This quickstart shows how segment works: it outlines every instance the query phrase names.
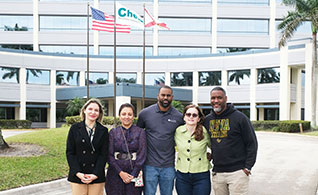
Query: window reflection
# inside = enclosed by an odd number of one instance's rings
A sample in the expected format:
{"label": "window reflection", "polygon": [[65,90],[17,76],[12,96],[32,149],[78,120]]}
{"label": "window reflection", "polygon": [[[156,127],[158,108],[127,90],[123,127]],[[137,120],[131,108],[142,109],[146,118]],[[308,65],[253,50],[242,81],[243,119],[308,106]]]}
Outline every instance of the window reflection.
{"label": "window reflection", "polygon": [[78,86],[79,84],[79,72],[67,71],[56,71],[56,85],[63,86]]}
{"label": "window reflection", "polygon": [[199,86],[214,86],[221,85],[221,71],[212,71],[208,72],[199,72]]}
{"label": "window reflection", "polygon": [[47,108],[26,108],[26,119],[31,121],[34,122],[47,122]]}
{"label": "window reflection", "polygon": [[80,31],[87,30],[87,17],[85,16],[40,16],[40,31],[45,31],[50,30],[48,31],[63,30],[75,30]]}
{"label": "window reflection", "polygon": [[171,73],[171,86],[192,86],[193,81],[192,78],[192,74],[194,73],[190,72],[177,72],[175,73]]}
{"label": "window reflection", "polygon": [[187,33],[196,32],[210,33],[211,31],[211,19],[209,18],[160,18],[159,20],[167,24],[167,26],[171,29],[169,30],[159,29],[160,33],[168,33],[179,32],[177,33],[183,32]]}
{"label": "window reflection", "polygon": [[121,83],[136,83],[137,78],[137,74],[135,73],[116,73],[116,82]]}
{"label": "window reflection", "polygon": [[33,45],[29,45],[17,44],[4,44],[0,45],[1,48],[15,49],[22,50],[28,50],[33,51]]}
{"label": "window reflection", "polygon": [[[87,46],[82,46],[64,45],[40,45],[40,51],[43,52],[53,53],[70,54],[87,54]],[[90,54],[93,54],[94,50],[95,49],[91,46],[90,45],[89,50]]]}
{"label": "window reflection", "polygon": [[13,83],[19,83],[19,68],[0,67],[0,82]]}
{"label": "window reflection", "polygon": [[160,47],[159,46],[158,51],[159,56],[174,56],[191,55],[209,54],[211,54],[211,48],[203,48],[185,47]]}
{"label": "window reflection", "polygon": [[243,85],[250,84],[250,70],[248,69],[244,70],[236,70],[228,71],[228,85],[232,86],[237,85]]}
{"label": "window reflection", "polygon": [[26,83],[29,84],[40,84],[49,85],[50,83],[50,71],[46,70],[32,69],[27,69],[26,72]]}
{"label": "window reflection", "polygon": [[0,15],[0,31],[32,31],[33,29],[33,20],[32,16],[26,15]]}
{"label": "window reflection", "polygon": [[14,119],[15,115],[15,109],[12,107],[0,107],[0,119]]}
{"label": "window reflection", "polygon": [[[128,47],[130,46],[117,46],[116,49],[116,55],[119,56],[142,56],[143,54],[143,50],[142,46]],[[108,55],[113,56],[114,54],[114,50],[113,46],[100,46],[100,55]],[[152,47],[145,47],[145,55],[148,56],[152,56]]]}
{"label": "window reflection", "polygon": [[251,34],[249,33],[258,34],[268,34],[268,20],[263,20],[243,19],[218,19],[217,24],[217,31],[220,33],[246,33]]}
{"label": "window reflection", "polygon": [[[108,73],[104,72],[106,73],[96,72],[90,72],[89,75],[89,83],[90,85],[103,84],[107,84],[108,82]],[[85,74],[85,85],[87,85],[87,71]]]}
{"label": "window reflection", "polygon": [[258,69],[258,82],[259,84],[266,83],[279,83],[280,81],[280,75],[279,68],[265,68],[263,69]]}
{"label": "window reflection", "polygon": [[146,73],[145,76],[145,84],[148,85],[161,86],[165,84],[165,73]]}
{"label": "window reflection", "polygon": [[229,4],[247,4],[262,5],[269,5],[269,0],[218,0],[218,3]]}

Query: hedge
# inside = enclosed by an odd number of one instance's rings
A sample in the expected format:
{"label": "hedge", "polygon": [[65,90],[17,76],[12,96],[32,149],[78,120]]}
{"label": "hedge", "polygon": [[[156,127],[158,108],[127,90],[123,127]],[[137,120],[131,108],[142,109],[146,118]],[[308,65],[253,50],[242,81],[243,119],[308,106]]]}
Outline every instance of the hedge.
{"label": "hedge", "polygon": [[[81,120],[80,116],[68,116],[70,117],[66,117],[66,121],[67,125],[71,125],[75,123],[81,122]],[[103,125],[114,125],[114,117],[106,116],[104,116],[102,122]],[[118,125],[122,124],[121,123],[118,117],[116,117],[117,126]],[[135,117],[133,123],[136,124],[137,122],[137,117]]]}
{"label": "hedge", "polygon": [[0,128],[7,129],[16,129],[20,128],[27,129],[31,128],[31,126],[32,122],[28,120],[22,120],[6,119],[0,119]]}
{"label": "hedge", "polygon": [[294,120],[281,121],[273,120],[269,120],[265,121],[252,121],[253,127],[254,125],[255,130],[269,130],[281,132],[300,132],[300,128],[299,125],[301,122],[304,131],[309,130],[310,130],[310,121]]}

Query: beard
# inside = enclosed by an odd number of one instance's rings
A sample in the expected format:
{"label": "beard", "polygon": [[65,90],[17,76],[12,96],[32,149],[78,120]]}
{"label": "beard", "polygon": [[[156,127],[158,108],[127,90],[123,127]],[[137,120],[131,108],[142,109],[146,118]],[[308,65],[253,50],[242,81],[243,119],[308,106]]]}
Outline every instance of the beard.
{"label": "beard", "polygon": [[218,113],[222,111],[224,109],[221,107],[217,107],[219,108],[213,108],[214,112]]}
{"label": "beard", "polygon": [[[164,108],[168,108],[170,105],[171,103],[172,102],[166,99],[159,101],[160,105]],[[165,101],[166,101],[166,102],[165,103]]]}

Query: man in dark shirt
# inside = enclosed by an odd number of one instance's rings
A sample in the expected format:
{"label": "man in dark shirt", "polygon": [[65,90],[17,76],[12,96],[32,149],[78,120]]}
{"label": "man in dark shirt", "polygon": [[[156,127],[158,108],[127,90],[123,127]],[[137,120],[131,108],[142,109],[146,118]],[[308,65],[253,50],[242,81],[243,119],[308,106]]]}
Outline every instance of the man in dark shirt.
{"label": "man in dark shirt", "polygon": [[137,123],[138,126],[145,129],[147,137],[147,156],[144,168],[145,190],[145,195],[155,195],[158,183],[159,183],[160,193],[162,195],[172,195],[172,191],[174,186],[175,171],[174,167],[175,157],[175,149],[174,134],[177,127],[183,124],[182,114],[170,105],[172,104],[173,94],[171,87],[167,86],[162,86],[159,90],[157,98],[158,102],[142,110],[139,115]]}
{"label": "man in dark shirt", "polygon": [[255,164],[257,152],[257,141],[255,133],[250,121],[245,115],[234,108],[232,104],[227,103],[227,98],[225,90],[220,87],[214,87],[210,93],[212,109],[211,113],[205,118],[204,125],[209,132],[211,139],[212,156],[213,162],[212,179],[213,187],[215,195],[222,195],[237,194],[244,195],[248,194],[249,175],[251,174],[251,169]]}

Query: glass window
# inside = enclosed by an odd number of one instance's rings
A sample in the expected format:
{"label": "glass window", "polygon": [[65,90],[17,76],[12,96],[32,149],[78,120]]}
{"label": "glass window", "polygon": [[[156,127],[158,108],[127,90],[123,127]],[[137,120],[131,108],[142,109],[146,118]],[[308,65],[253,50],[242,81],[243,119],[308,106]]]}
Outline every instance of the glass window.
{"label": "glass window", "polygon": [[[311,33],[312,31],[312,23],[310,21],[306,21],[301,24],[303,25],[301,25],[296,29],[295,33],[300,33],[302,34],[307,33]],[[276,28],[279,33],[281,31],[279,30],[278,29],[278,25],[283,21],[281,20],[277,20],[275,21],[276,25]]]}
{"label": "glass window", "polygon": [[[143,54],[143,50],[142,46],[131,47],[127,46],[117,46],[116,49],[116,55],[119,56],[142,56]],[[113,46],[100,46],[100,55],[108,55],[113,56],[114,54],[114,50]],[[145,55],[148,56],[152,56],[152,47],[145,47]]]}
{"label": "glass window", "polygon": [[15,83],[19,83],[19,70],[20,69],[16,68],[0,67],[0,82]]}
{"label": "glass window", "polygon": [[46,70],[32,69],[27,69],[26,72],[26,83],[29,84],[40,84],[49,85],[50,83],[50,71]]}
{"label": "glass window", "polygon": [[251,34],[249,33],[258,34],[268,34],[269,29],[268,20],[244,19],[218,19],[217,24],[217,28],[218,33],[244,33]]}
{"label": "glass window", "polygon": [[278,68],[265,68],[263,69],[258,69],[258,82],[259,84],[266,83],[279,83],[280,81],[280,69]]}
{"label": "glass window", "polygon": [[165,73],[145,73],[145,84],[148,85],[161,86],[165,84]]}
{"label": "glass window", "polygon": [[217,53],[232,53],[237,52],[252,51],[256,51],[261,50],[266,48],[217,48]]}
{"label": "glass window", "polygon": [[170,30],[163,30],[159,29],[159,32],[162,33],[169,33],[176,32],[181,33],[179,32],[189,33],[194,32],[199,33],[197,32],[206,33],[210,33],[211,31],[211,19],[209,18],[160,18],[159,20],[162,22],[166,23]]}
{"label": "glass window", "polygon": [[159,0],[159,2],[182,2],[197,3],[205,3],[213,1],[211,0]]}
{"label": "glass window", "polygon": [[194,73],[191,72],[178,72],[174,73],[171,73],[171,86],[192,86],[193,80],[192,74]]}
{"label": "glass window", "polygon": [[32,31],[33,29],[33,20],[32,16],[26,15],[0,15],[0,31]]}
{"label": "glass window", "polygon": [[264,111],[264,120],[279,120],[279,109],[277,108],[265,108]]}
{"label": "glass window", "polygon": [[0,45],[1,48],[15,49],[22,50],[28,50],[33,51],[33,45],[29,45],[15,44],[4,44]]}
{"label": "glass window", "polygon": [[250,84],[250,70],[248,69],[246,70],[236,70],[228,71],[228,85],[232,86],[235,85],[243,85]]}
{"label": "glass window", "polygon": [[45,31],[50,30],[48,31],[63,30],[73,30],[82,31],[87,30],[87,17],[85,16],[42,16],[44,15],[40,16],[40,31]]}
{"label": "glass window", "polygon": [[227,4],[246,4],[261,5],[269,5],[269,0],[218,0],[218,3]]}
{"label": "glass window", "polygon": [[67,71],[56,71],[56,85],[60,85],[70,86],[70,85],[74,86],[78,86],[79,84],[79,72]]}
{"label": "glass window", "polygon": [[212,71],[208,72],[199,72],[199,86],[214,86],[221,85],[221,71]]}
{"label": "glass window", "polygon": [[0,119],[14,119],[15,111],[15,109],[11,107],[0,107]]}
{"label": "glass window", "polygon": [[116,82],[121,83],[136,83],[137,78],[137,74],[135,73],[116,73]]}
{"label": "glass window", "polygon": [[[107,84],[108,82],[108,73],[104,72],[105,73],[97,72],[89,72],[89,82],[90,86],[92,83],[93,85],[98,84]],[[87,71],[85,74],[85,86],[87,83]]]}
{"label": "glass window", "polygon": [[26,108],[26,119],[31,121],[34,122],[47,122],[47,109],[45,108]]}
{"label": "glass window", "polygon": [[[40,45],[40,51],[43,52],[55,53],[68,54],[81,54],[86,55],[87,53],[87,46],[83,46],[65,45]],[[94,49],[91,45],[89,48],[90,55],[92,55],[94,53]]]}
{"label": "glass window", "polygon": [[176,56],[189,55],[193,55],[210,54],[211,52],[211,48],[203,48],[185,47],[159,47],[158,50],[158,55],[161,56]]}

